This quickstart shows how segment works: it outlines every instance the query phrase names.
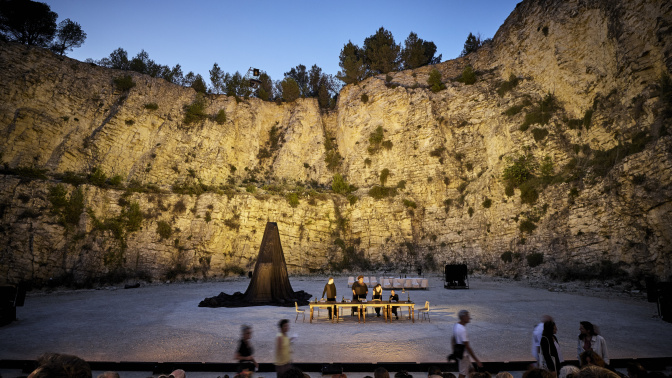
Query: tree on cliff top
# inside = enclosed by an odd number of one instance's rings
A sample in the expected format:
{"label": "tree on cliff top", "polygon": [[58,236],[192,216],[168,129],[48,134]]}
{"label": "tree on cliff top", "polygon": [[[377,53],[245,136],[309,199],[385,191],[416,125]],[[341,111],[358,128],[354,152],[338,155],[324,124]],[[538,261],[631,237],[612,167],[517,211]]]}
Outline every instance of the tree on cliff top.
{"label": "tree on cliff top", "polygon": [[376,74],[384,74],[398,69],[399,65],[400,45],[396,44],[391,32],[381,27],[375,34],[365,39],[363,46],[365,61],[371,71]]}
{"label": "tree on cliff top", "polygon": [[57,28],[56,21],[58,15],[50,9],[48,4],[31,1],[21,0],[6,0],[0,2],[0,33],[9,40],[29,45],[44,47],[48,47],[53,38]]}
{"label": "tree on cliff top", "polygon": [[363,50],[358,46],[349,41],[343,48],[340,53],[339,60],[339,65],[342,70],[337,73],[336,77],[347,84],[356,84],[368,76],[368,68],[365,63]]}
{"label": "tree on cliff top", "polygon": [[48,4],[27,0],[1,0],[0,5],[0,36],[4,39],[30,45],[48,48],[61,55],[68,51],[81,46],[86,38],[86,34],[82,30],[79,24],[68,19],[63,20],[57,27],[56,21],[59,15],[52,11]]}
{"label": "tree on cliff top", "polygon": [[62,56],[67,51],[71,50],[76,47],[81,47],[87,36],[78,23],[72,21],[68,18],[61,22],[58,26],[56,32],[55,40],[51,47],[52,51],[56,52]]}
{"label": "tree on cliff top", "polygon": [[285,77],[285,78],[280,84],[282,91],[282,97],[285,101],[290,102],[294,101],[300,97],[300,89],[298,84],[293,78],[289,77]]}
{"label": "tree on cliff top", "polygon": [[291,68],[290,71],[284,73],[285,78],[291,78],[295,81],[299,88],[301,98],[302,97],[309,97],[310,95],[309,80],[310,82],[309,74],[306,69],[306,65],[300,64],[295,67]]}
{"label": "tree on cliff top", "polygon": [[404,69],[413,69],[430,64],[440,63],[442,55],[434,58],[437,49],[435,44],[430,41],[425,41],[418,37],[417,33],[411,32],[404,43],[404,47],[401,52],[401,62]]}
{"label": "tree on cliff top", "polygon": [[476,51],[482,46],[482,42],[480,36],[480,34],[474,35],[470,32],[464,44],[463,50],[462,51],[460,55],[462,57],[468,55],[468,54]]}

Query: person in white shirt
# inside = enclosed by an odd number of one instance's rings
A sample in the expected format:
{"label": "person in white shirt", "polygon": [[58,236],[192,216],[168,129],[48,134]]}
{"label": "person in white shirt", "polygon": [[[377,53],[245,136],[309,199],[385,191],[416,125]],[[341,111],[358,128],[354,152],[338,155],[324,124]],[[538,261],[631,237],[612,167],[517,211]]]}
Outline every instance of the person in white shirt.
{"label": "person in white shirt", "polygon": [[479,367],[483,367],[482,363],[478,359],[470,346],[466,328],[466,326],[471,320],[469,312],[466,310],[461,310],[458,314],[460,321],[454,325],[453,332],[453,342],[456,344],[463,344],[465,353],[461,356],[457,356],[459,363],[458,365],[459,369],[459,378],[465,378],[473,369],[471,364],[470,355]]}
{"label": "person in white shirt", "polygon": [[578,337],[577,354],[580,360],[581,353],[588,351],[594,351],[603,360],[606,365],[609,365],[609,360],[607,347],[605,339],[601,336],[592,323],[583,320],[580,324],[580,333]]}
{"label": "person in white shirt", "polygon": [[[553,318],[549,315],[543,315],[541,318],[541,322],[535,327],[533,331],[532,342],[531,353],[535,361],[537,361],[539,356],[540,341],[541,341],[543,331],[544,323],[548,321],[553,321]],[[536,363],[532,364],[536,366]]]}

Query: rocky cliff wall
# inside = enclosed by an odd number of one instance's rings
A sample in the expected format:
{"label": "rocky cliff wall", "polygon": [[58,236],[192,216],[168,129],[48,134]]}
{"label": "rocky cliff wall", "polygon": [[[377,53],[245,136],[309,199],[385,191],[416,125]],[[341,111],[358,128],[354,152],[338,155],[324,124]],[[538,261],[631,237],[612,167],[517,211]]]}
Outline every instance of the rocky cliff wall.
{"label": "rocky cliff wall", "polygon": [[[56,56],[47,51],[0,43],[0,132],[3,169],[0,179],[0,282],[64,277],[82,282],[136,275],[148,278],[217,276],[252,269],[266,221],[278,222],[288,267],[293,273],[340,269],[435,269],[445,262],[466,262],[473,270],[513,276],[540,275],[559,279],[655,275],[664,278],[672,274],[670,255],[672,248],[672,141],[662,75],[670,72],[671,6],[661,1],[547,1],[522,1],[500,29],[491,43],[470,56],[428,67],[369,78],[358,85],[342,88],[336,112],[324,113],[311,98],[283,104],[213,95],[199,96],[192,90],[142,75],[106,69]],[[536,162],[527,179],[513,186],[501,176],[523,157]],[[429,72],[437,68],[447,88],[435,93],[426,88]],[[330,188],[336,172],[356,188],[350,193],[334,193]],[[202,102],[205,118],[192,124],[184,121],[190,105]],[[456,80],[468,63],[476,69],[477,82],[470,86]],[[120,90],[114,80],[129,74],[136,86]],[[226,120],[214,117],[223,110]]]}

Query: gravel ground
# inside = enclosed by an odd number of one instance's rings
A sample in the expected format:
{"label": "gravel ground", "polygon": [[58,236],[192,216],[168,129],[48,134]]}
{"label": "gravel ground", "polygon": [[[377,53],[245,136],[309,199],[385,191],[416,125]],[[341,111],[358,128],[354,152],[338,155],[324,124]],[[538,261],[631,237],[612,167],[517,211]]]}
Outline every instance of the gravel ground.
{"label": "gravel ground", "polygon": [[[348,315],[343,322],[336,324],[328,322],[324,309],[316,321],[309,323],[307,308],[306,322],[295,322],[295,308],[265,306],[238,308],[198,308],[199,300],[225,292],[245,291],[249,283],[247,277],[215,282],[168,283],[143,285],[139,288],[106,287],[101,289],[28,293],[25,306],[17,309],[18,320],[0,329],[0,359],[35,359],[42,353],[52,351],[74,354],[91,361],[232,362],[241,324],[253,325],[252,343],[259,362],[272,362],[277,323],[283,317],[291,320],[290,334],[295,334],[297,338],[293,345],[294,360],[298,362],[443,362],[449,351],[449,341],[458,310],[465,308],[472,313],[472,323],[467,326],[474,351],[484,361],[529,361],[531,332],[542,314],[551,314],[556,319],[561,350],[566,359],[575,359],[579,321],[588,320],[598,325],[609,346],[610,358],[672,357],[672,324],[658,319],[656,304],[646,302],[645,293],[601,283],[552,283],[541,280],[523,281],[471,276],[468,290],[445,290],[441,275],[429,276],[430,289],[399,293],[403,301],[409,296],[419,307],[429,300],[431,322],[412,322],[407,319],[385,323],[382,318],[368,317],[365,324]],[[290,278],[294,290],[303,290],[316,296],[320,296],[327,277],[301,276]],[[335,278],[339,297],[348,296],[347,275]]]}

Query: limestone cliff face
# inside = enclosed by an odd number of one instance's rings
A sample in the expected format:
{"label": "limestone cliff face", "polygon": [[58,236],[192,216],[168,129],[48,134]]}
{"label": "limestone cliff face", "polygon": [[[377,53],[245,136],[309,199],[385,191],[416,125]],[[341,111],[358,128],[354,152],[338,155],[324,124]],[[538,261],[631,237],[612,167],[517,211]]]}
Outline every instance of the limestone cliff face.
{"label": "limestone cliff face", "polygon": [[[662,1],[546,1],[522,1],[487,46],[471,55],[434,66],[373,77],[341,91],[336,112],[324,113],[311,98],[282,104],[212,95],[200,97],[190,89],[138,74],[101,68],[19,45],[0,43],[0,152],[5,168],[0,179],[0,283],[70,276],[79,282],[121,274],[151,278],[216,276],[253,267],[266,221],[278,222],[289,271],[308,272],[352,266],[361,261],[403,269],[438,266],[445,262],[465,262],[479,271],[516,276],[533,274],[564,278],[597,275],[672,275],[672,140],[660,77],[672,68],[672,6]],[[535,187],[535,200],[505,186],[501,173],[524,154],[552,163],[552,178]],[[547,119],[526,131],[520,126],[550,92],[555,96],[555,109]],[[334,173],[340,173],[357,189],[347,197],[330,191]],[[187,125],[184,108],[202,100],[208,118]],[[434,94],[426,85],[431,69],[440,70],[447,88]],[[469,63],[477,70],[477,82],[469,86],[455,80]],[[129,74],[136,85],[129,90],[118,90],[113,79]],[[369,190],[382,183],[398,193],[382,198]],[[511,90],[497,92],[512,74],[520,80]],[[103,183],[90,174],[94,168],[116,179]],[[213,117],[223,109],[227,121]]]}

